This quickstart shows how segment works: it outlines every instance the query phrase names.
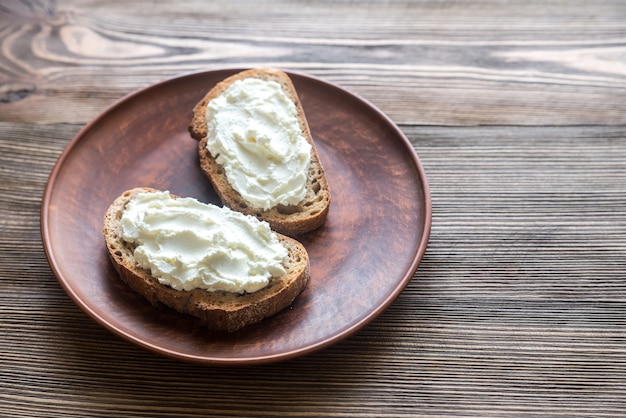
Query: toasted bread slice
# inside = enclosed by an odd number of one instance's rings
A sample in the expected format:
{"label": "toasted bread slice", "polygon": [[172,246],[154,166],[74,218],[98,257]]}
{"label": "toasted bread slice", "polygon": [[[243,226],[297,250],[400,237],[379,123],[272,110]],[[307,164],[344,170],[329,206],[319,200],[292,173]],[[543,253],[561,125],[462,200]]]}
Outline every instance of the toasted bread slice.
{"label": "toasted bread slice", "polygon": [[157,279],[150,275],[150,271],[137,267],[133,254],[134,246],[124,241],[122,237],[121,217],[128,202],[138,193],[144,191],[158,192],[149,188],[136,188],[125,192],[114,201],[108,209],[104,218],[104,237],[110,258],[121,279],[135,291],[144,297],[154,306],[165,305],[179,312],[195,316],[211,330],[233,332],[273,315],[290,305],[305,287],[309,279],[309,258],[304,246],[294,239],[278,234],[279,240],[288,251],[288,260],[285,265],[286,274],[281,277],[273,278],[268,286],[253,293],[243,294],[222,291],[212,292],[201,289],[196,289],[189,291],[180,291],[159,283]]}
{"label": "toasted bread slice", "polygon": [[[196,104],[193,110],[193,116],[189,128],[191,136],[200,141],[198,149],[200,166],[224,204],[232,209],[251,215],[268,222],[273,230],[287,235],[294,236],[316,229],[323,224],[327,216],[331,199],[330,192],[325,172],[319,158],[317,150],[313,141],[303,109],[295,89],[288,75],[280,70],[262,68],[243,71],[228,78],[219,83],[208,92],[201,101]],[[245,202],[241,195],[235,190],[231,186],[222,167],[213,158],[207,148],[207,127],[206,110],[208,103],[227,89],[229,85],[238,80],[251,77],[279,82],[284,91],[296,106],[299,124],[305,138],[312,145],[311,158],[306,187],[306,195],[303,201],[296,205],[279,205],[266,210],[255,208]]]}

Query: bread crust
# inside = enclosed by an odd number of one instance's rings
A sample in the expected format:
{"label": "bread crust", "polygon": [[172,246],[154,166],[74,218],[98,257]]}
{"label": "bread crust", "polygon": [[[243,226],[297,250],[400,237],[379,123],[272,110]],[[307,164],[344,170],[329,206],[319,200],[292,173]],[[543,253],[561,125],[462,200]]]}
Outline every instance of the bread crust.
{"label": "bread crust", "polygon": [[[193,108],[193,116],[188,130],[193,138],[199,140],[198,151],[200,167],[210,181],[223,204],[233,209],[268,222],[273,230],[289,236],[296,236],[314,230],[323,224],[328,214],[331,198],[330,192],[324,169],[321,163],[301,104],[295,89],[288,75],[276,69],[261,68],[243,71],[225,79],[210,90]],[[296,106],[299,124],[305,138],[311,145],[311,158],[306,187],[306,195],[303,201],[296,205],[281,205],[265,210],[252,207],[246,203],[240,194],[232,188],[221,165],[216,162],[206,147],[208,139],[207,134],[206,108],[209,102],[220,95],[229,85],[238,80],[251,77],[278,82]]]}
{"label": "bread crust", "polygon": [[152,192],[159,191],[151,188],[140,187],[126,191],[111,204],[105,215],[103,232],[110,259],[120,277],[133,290],[144,297],[154,306],[165,305],[181,313],[192,315],[211,330],[233,332],[273,315],[290,305],[306,286],[310,276],[309,257],[303,245],[297,241],[281,234],[277,234],[281,243],[288,251],[288,260],[285,266],[287,272],[284,276],[272,279],[268,286],[256,292],[242,295],[230,292],[211,292],[201,289],[195,289],[191,291],[180,291],[159,283],[157,279],[152,276],[149,271],[136,266],[133,254],[134,246],[123,240],[120,220],[127,204],[137,193],[145,191]]}

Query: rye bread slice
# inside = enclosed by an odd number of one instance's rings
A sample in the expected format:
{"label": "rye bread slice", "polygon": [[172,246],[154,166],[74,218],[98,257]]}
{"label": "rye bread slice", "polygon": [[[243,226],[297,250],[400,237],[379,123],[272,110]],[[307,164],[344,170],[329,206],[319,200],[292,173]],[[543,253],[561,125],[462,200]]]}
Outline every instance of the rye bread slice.
{"label": "rye bread slice", "polygon": [[[212,184],[223,204],[234,210],[251,215],[268,222],[273,230],[291,236],[296,236],[314,230],[323,224],[328,214],[331,198],[330,192],[324,169],[321,163],[301,104],[292,81],[286,73],[274,69],[260,68],[243,71],[227,78],[212,88],[193,108],[193,115],[189,128],[190,135],[199,141],[198,151],[200,167]],[[311,160],[306,187],[306,195],[303,201],[296,205],[281,205],[265,210],[252,207],[246,203],[239,193],[231,187],[222,166],[217,163],[206,147],[207,141],[207,129],[206,108],[209,102],[220,95],[231,84],[237,80],[251,77],[279,82],[284,91],[296,106],[299,124],[305,138],[312,145]]]}
{"label": "rye bread slice", "polygon": [[309,258],[304,245],[293,239],[277,233],[281,243],[288,251],[288,260],[285,264],[286,273],[283,277],[273,278],[268,286],[254,293],[242,294],[221,291],[211,292],[201,289],[195,289],[191,291],[179,291],[158,282],[148,270],[137,267],[133,256],[134,246],[123,240],[120,220],[127,204],[137,193],[145,191],[158,192],[150,188],[135,188],[122,193],[109,207],[104,218],[104,236],[110,259],[121,279],[136,292],[144,297],[155,307],[165,305],[179,312],[195,316],[210,330],[233,332],[262,320],[277,313],[290,305],[306,286],[310,276]]}

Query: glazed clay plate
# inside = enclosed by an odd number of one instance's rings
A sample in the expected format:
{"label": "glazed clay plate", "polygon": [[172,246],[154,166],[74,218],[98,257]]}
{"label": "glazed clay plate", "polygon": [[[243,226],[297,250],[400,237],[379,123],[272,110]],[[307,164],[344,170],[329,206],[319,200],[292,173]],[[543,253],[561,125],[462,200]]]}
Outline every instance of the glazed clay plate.
{"label": "glazed clay plate", "polygon": [[148,186],[209,203],[221,204],[199,167],[195,142],[186,131],[194,105],[215,84],[238,70],[230,69],[190,74],[167,80],[138,91],[122,99],[82,129],[64,150],[49,178],[42,204],[42,237],[50,265],[61,285],[78,306],[110,331],[140,346],[169,357],[210,364],[263,363],[291,358],[329,346],[360,329],[388,307],[410,281],[426,249],[431,224],[431,202],[424,171],[411,145],[399,129],[384,115],[372,105],[339,87],[306,75],[289,73],[300,97],[329,182],[333,198],[325,226],[299,238],[310,254],[311,281],[291,307],[271,318],[232,334],[209,332],[191,318],[168,309],[156,309],[129,289],[117,276],[109,260],[102,234],[103,216],[110,203],[125,190],[139,186]]}

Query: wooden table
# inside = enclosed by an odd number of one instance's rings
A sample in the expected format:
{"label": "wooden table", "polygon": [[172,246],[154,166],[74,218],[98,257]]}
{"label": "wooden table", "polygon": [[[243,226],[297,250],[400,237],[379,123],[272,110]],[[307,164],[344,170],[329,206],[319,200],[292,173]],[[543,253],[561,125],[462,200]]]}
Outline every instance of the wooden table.
{"label": "wooden table", "polygon": [[[36,1],[8,0],[0,5],[0,406],[4,417],[44,417],[371,416],[623,416],[626,411],[626,3],[622,1],[409,1],[345,2],[179,1],[175,2],[82,0]],[[430,245],[415,275],[400,297],[377,319],[346,340],[321,351],[285,362],[251,367],[211,367],[169,359],[133,345],[103,328],[77,307],[59,285],[48,264],[40,236],[40,204],[46,181],[59,154],[82,126],[124,95],[163,79],[191,71],[264,65],[308,73],[339,85],[367,99],[396,122],[414,146],[427,172],[432,195],[433,215]]]}

